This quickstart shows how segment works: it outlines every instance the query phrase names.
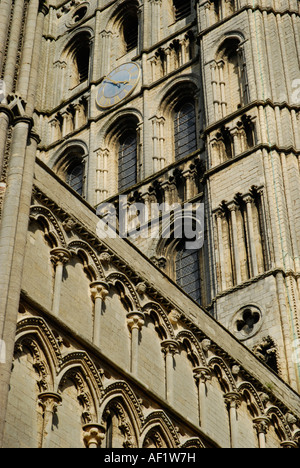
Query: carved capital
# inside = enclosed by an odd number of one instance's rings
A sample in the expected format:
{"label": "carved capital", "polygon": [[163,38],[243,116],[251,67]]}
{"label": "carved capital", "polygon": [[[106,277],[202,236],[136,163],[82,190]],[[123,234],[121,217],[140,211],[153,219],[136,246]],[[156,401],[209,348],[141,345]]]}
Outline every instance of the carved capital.
{"label": "carved capital", "polygon": [[296,449],[298,448],[298,444],[296,442],[287,440],[288,441],[284,441],[280,444],[282,448]]}
{"label": "carved capital", "polygon": [[194,377],[197,384],[201,383],[199,382],[206,383],[208,380],[209,382],[212,378],[212,374],[210,369],[206,367],[197,367],[193,369]]}
{"label": "carved capital", "polygon": [[83,439],[85,444],[87,448],[100,448],[103,440],[105,439],[105,433],[106,431],[104,426],[95,423],[91,423],[83,426]]}
{"label": "carved capital", "polygon": [[177,341],[173,340],[164,340],[161,344],[162,351],[165,355],[165,356],[169,355],[169,354],[173,356],[179,352],[178,349],[179,346]]}
{"label": "carved capital", "polygon": [[57,406],[61,404],[62,400],[61,396],[59,394],[52,392],[43,392],[38,395],[38,400],[40,405],[43,409],[44,413],[48,412],[53,414],[57,411]]}
{"label": "carved capital", "polygon": [[225,393],[224,398],[225,402],[229,407],[237,409],[240,406],[241,402],[241,397],[239,393],[235,392],[230,392],[226,394]]}
{"label": "carved capital", "polygon": [[54,248],[56,249],[52,249],[50,253],[51,257],[51,262],[56,266],[59,264],[64,265],[68,262],[71,256],[70,252],[66,249],[62,248]]}
{"label": "carved capital", "polygon": [[109,288],[108,284],[102,281],[95,281],[90,284],[91,296],[94,301],[98,298],[100,298],[104,302],[109,293]]}
{"label": "carved capital", "polygon": [[127,315],[127,323],[130,330],[132,332],[133,329],[137,329],[140,331],[145,322],[144,319],[145,318],[143,313],[136,311],[132,311],[134,312],[129,312]]}
{"label": "carved capital", "polygon": [[270,422],[268,418],[264,416],[256,418],[253,420],[254,428],[257,432],[257,434],[267,434],[269,428]]}

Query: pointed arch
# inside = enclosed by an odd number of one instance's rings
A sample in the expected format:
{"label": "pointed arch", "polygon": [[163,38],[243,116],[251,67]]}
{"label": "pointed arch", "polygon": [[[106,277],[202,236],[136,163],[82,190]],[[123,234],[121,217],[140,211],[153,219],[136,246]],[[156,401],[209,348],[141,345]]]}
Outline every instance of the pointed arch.
{"label": "pointed arch", "polygon": [[281,410],[277,407],[273,406],[270,406],[266,411],[266,416],[269,418],[277,436],[281,442],[283,442],[287,440],[292,440],[293,436],[291,430],[287,421],[284,415]]}
{"label": "pointed arch", "polygon": [[[123,381],[116,382],[106,388],[104,397],[101,404],[100,413],[101,422],[107,429],[107,444],[108,448],[114,444],[117,440],[113,440],[114,437],[119,439],[117,443],[120,444],[120,437],[122,440],[122,446],[125,448],[138,448],[139,444],[139,435],[144,421],[143,413],[139,402],[135,394],[129,385]],[[116,421],[112,421],[114,417]]]}
{"label": "pointed arch", "polygon": [[168,338],[175,339],[175,335],[173,327],[169,319],[167,314],[159,304],[155,302],[149,302],[142,307],[142,312],[149,316],[153,321],[157,332],[161,339],[166,339]]}
{"label": "pointed arch", "polygon": [[27,346],[33,354],[35,363],[35,367],[40,375],[41,380],[39,385],[43,391],[52,391],[55,389],[56,371],[62,363],[62,357],[56,338],[44,319],[35,317],[27,317],[20,321],[17,325],[15,349],[17,351],[22,349],[22,346]]}
{"label": "pointed arch", "polygon": [[181,330],[176,336],[176,340],[180,342],[184,345],[185,343],[189,343],[188,350],[187,349],[188,358],[190,353],[190,358],[191,362],[195,361],[195,363],[194,367],[200,366],[201,365],[206,366],[206,360],[201,347],[198,340],[194,334],[188,330]]}
{"label": "pointed arch", "polygon": [[261,416],[265,414],[265,411],[263,403],[258,393],[254,387],[250,382],[241,382],[237,387],[238,391],[243,397],[252,416],[255,417]]}
{"label": "pointed arch", "polygon": [[142,435],[143,447],[147,438],[147,437],[156,432],[162,436],[162,440],[164,440],[167,448],[175,448],[179,447],[180,443],[179,435],[174,425],[170,419],[164,411],[158,410],[148,415],[144,423]]}
{"label": "pointed arch", "polygon": [[105,276],[104,273],[103,268],[99,260],[97,255],[90,245],[86,242],[81,240],[75,240],[69,243],[68,247],[72,253],[72,250],[81,259],[84,266],[84,270],[91,281],[94,281],[99,278],[104,280]]}
{"label": "pointed arch", "polygon": [[[118,272],[114,272],[109,275],[106,279],[107,283],[109,283],[115,286],[119,283],[125,288],[125,293],[129,300],[135,310],[140,311],[141,311],[141,307],[137,294],[133,285],[130,281],[125,274]],[[130,306],[129,302],[127,306]]]}
{"label": "pointed arch", "polygon": [[35,205],[31,207],[30,216],[30,220],[34,220],[40,224],[43,230],[45,239],[51,248],[60,247],[66,248],[66,241],[65,236],[63,232],[57,219],[51,211],[51,210],[43,206],[39,205]]}
{"label": "pointed arch", "polygon": [[237,391],[236,383],[231,372],[231,371],[223,359],[217,356],[214,356],[209,359],[207,364],[210,369],[214,372],[217,378],[224,393],[233,391]]}

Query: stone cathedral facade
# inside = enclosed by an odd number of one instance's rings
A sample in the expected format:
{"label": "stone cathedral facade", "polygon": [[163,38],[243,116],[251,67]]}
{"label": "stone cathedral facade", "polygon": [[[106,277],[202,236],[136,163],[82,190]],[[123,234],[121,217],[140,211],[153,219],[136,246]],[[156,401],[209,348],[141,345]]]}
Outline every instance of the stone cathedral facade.
{"label": "stone cathedral facade", "polygon": [[[0,422],[1,448],[299,448],[300,433],[300,5],[296,0],[0,0],[0,213]],[[181,223],[189,222],[202,245],[189,249],[184,229],[178,236],[177,213],[181,211]],[[115,221],[116,236],[99,235],[99,220],[111,227]],[[155,220],[156,235],[149,235],[149,225]],[[165,207],[169,208],[169,219],[165,222]],[[202,217],[196,217],[200,205]]]}

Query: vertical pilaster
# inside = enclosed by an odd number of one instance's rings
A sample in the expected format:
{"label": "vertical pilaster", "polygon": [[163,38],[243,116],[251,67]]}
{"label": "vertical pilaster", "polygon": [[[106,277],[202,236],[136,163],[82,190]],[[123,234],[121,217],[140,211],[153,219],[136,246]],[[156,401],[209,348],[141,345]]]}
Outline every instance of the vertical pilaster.
{"label": "vertical pilaster", "polygon": [[57,316],[59,315],[60,299],[64,265],[66,265],[70,258],[70,252],[63,248],[56,248],[51,251],[51,260],[54,265],[55,269],[54,289],[53,294],[52,311],[53,315]]}
{"label": "vertical pilaster", "polygon": [[238,437],[239,436],[238,423],[237,410],[240,405],[241,399],[240,395],[236,392],[230,392],[224,395],[225,403],[227,405],[229,413],[230,430],[231,438],[231,448],[237,448],[239,447],[238,442],[239,444]]}
{"label": "vertical pilaster", "polygon": [[236,284],[240,284],[242,280],[241,273],[241,269],[239,253],[238,239],[237,224],[236,216],[236,212],[238,208],[236,204],[233,202],[234,203],[230,203],[228,207],[230,211],[231,215],[232,240],[233,248],[234,264],[235,268],[235,272]]}
{"label": "vertical pilaster", "polygon": [[174,357],[178,352],[178,342],[174,340],[166,340],[161,343],[162,351],[165,357],[165,363],[166,395],[166,400],[171,404],[175,403],[174,402]]}
{"label": "vertical pilaster", "polygon": [[138,311],[134,311],[127,314],[127,324],[129,329],[131,333],[131,372],[136,376],[138,372],[138,358],[139,336],[140,332],[144,323],[144,314]]}
{"label": "vertical pilaster", "polygon": [[91,295],[94,302],[94,318],[93,339],[93,343],[97,346],[101,346],[101,338],[100,340],[101,332],[101,319],[103,307],[105,300],[109,293],[109,287],[107,283],[102,281],[95,281],[90,284]]}
{"label": "vertical pilaster", "polygon": [[260,416],[262,417],[255,418],[253,421],[254,429],[256,430],[258,438],[259,446],[259,448],[264,449],[266,448],[266,435],[268,431],[270,423],[269,419],[264,416]]}
{"label": "vertical pilaster", "polygon": [[193,369],[194,375],[198,391],[198,397],[199,419],[199,424],[202,429],[207,430],[207,410],[208,412],[207,403],[207,392],[208,394],[207,386],[207,382],[212,379],[212,375],[210,369],[206,367],[198,367]]}

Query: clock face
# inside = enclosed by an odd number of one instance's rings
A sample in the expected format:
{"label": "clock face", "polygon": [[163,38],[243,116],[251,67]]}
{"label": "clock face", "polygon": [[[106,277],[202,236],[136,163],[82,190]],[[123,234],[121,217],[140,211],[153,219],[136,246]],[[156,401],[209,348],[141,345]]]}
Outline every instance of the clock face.
{"label": "clock face", "polygon": [[103,109],[107,109],[117,104],[131,94],[136,87],[139,81],[141,73],[141,69],[139,65],[133,62],[121,65],[106,76],[100,86],[97,96],[97,105]]}

